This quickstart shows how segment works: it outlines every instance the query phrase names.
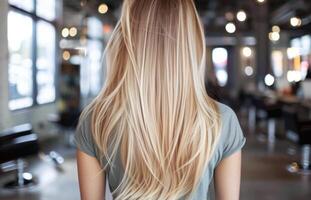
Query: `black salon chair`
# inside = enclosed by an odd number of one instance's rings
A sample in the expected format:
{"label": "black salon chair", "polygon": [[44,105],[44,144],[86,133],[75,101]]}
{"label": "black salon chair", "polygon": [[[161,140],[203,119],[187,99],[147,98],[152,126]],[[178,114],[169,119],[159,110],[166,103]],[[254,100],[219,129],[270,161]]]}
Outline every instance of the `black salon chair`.
{"label": "black salon chair", "polygon": [[295,162],[291,164],[287,167],[288,171],[295,173],[307,174],[311,174],[311,165],[310,161],[311,145],[311,120],[303,120],[299,119],[297,108],[293,106],[284,106],[283,111],[284,118],[286,131],[286,135],[289,140],[296,143],[297,144],[301,147],[301,158],[299,162]]}
{"label": "black salon chair", "polygon": [[268,127],[267,128],[268,136],[268,140],[269,142],[273,142],[275,141],[276,133],[276,128],[277,120],[281,118],[282,116],[282,108],[280,103],[276,101],[274,102],[270,102],[272,103],[266,102],[265,106],[265,110],[267,114]]}
{"label": "black salon chair", "polygon": [[57,123],[60,129],[64,134],[64,135],[66,138],[65,140],[68,146],[73,146],[73,136],[79,120],[80,112],[74,111],[70,112],[66,112],[60,113],[59,117],[59,121],[57,121]]}
{"label": "black salon chair", "polygon": [[253,99],[254,104],[256,108],[256,112],[255,116],[256,121],[255,123],[256,125],[258,121],[263,121],[267,122],[267,138],[269,143],[273,143],[275,142],[276,130],[276,124],[277,120],[281,118],[282,114],[282,104],[281,104],[277,101],[273,99],[270,99],[266,97],[259,96],[255,96]]}
{"label": "black salon chair", "polygon": [[35,184],[35,180],[33,178],[32,174],[24,172],[25,164],[24,159],[28,157],[28,156],[37,155],[39,151],[39,147],[37,135],[32,131],[32,126],[29,124],[23,124],[25,125],[20,125],[7,130],[0,133],[0,169],[5,172],[12,170],[16,170],[16,178],[13,180],[5,184],[4,187],[9,188],[21,188],[33,185]]}
{"label": "black salon chair", "polygon": [[247,110],[248,126],[248,131],[253,134],[255,132],[256,126],[256,111],[255,98],[253,94],[245,92],[243,97],[244,99],[245,105]]}
{"label": "black salon chair", "polygon": [[55,125],[56,125],[58,133],[62,136],[64,137],[65,146],[66,144],[68,148],[69,147],[73,147],[73,139],[74,133],[79,121],[79,117],[81,113],[82,112],[74,111],[74,110],[71,112],[60,112],[60,113],[55,115],[55,114],[49,116],[49,122]]}

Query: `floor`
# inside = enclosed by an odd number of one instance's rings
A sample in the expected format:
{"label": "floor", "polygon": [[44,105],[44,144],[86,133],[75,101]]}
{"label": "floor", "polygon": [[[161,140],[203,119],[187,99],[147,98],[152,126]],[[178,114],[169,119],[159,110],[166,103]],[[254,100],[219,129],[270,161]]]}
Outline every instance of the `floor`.
{"label": "floor", "polygon": [[[14,190],[0,189],[0,200],[76,200],[80,198],[78,188],[77,171],[74,156],[74,150],[70,148],[64,147],[57,147],[55,150],[64,156],[65,160],[66,161],[62,164],[62,168],[57,168],[52,161],[48,160],[45,156],[40,155],[39,158],[32,158],[28,161],[29,165],[27,170],[35,175],[39,184],[28,189]],[[2,183],[11,178],[12,178],[12,174],[8,174],[3,177],[0,181]]]}
{"label": "floor", "polygon": [[[299,158],[297,148],[295,154],[295,147],[290,143],[283,139],[277,139],[275,145],[268,145],[264,136],[258,136],[258,132],[256,135],[246,134],[247,138],[247,143],[243,151],[242,173],[241,194],[241,200],[311,200],[311,175],[290,174],[286,169],[286,165]],[[42,155],[37,158],[33,158],[29,160],[29,165],[28,169],[37,177],[39,184],[29,189],[17,190],[8,190],[0,188],[0,200],[75,200],[79,199],[79,193],[78,188],[76,162],[74,158],[75,153],[73,149],[60,144],[56,145],[50,142],[43,148],[47,153],[51,150],[56,150],[65,157],[65,161],[61,169],[56,169],[52,162],[48,160]],[[8,179],[12,178],[12,174],[0,174],[0,186]]]}
{"label": "floor", "polygon": [[[274,147],[269,146],[264,142],[258,142],[258,139],[249,139],[243,154],[242,171],[241,199],[246,200],[311,200],[311,175],[302,175],[289,173],[286,168],[288,164],[299,159],[298,154],[290,155],[289,152],[293,153],[293,150],[289,151],[289,149],[292,145],[285,141],[277,141]],[[297,154],[300,151],[296,150]]]}

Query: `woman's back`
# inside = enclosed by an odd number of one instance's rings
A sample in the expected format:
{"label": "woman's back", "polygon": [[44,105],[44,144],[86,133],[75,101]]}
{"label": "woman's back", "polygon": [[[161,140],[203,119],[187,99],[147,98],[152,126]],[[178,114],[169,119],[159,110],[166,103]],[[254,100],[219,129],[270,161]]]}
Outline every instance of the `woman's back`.
{"label": "woman's back", "polygon": [[[245,140],[237,118],[235,113],[227,106],[218,102],[221,117],[222,127],[219,140],[214,152],[207,167],[204,172],[200,178],[199,184],[192,195],[192,200],[197,200],[208,199],[210,194],[209,189],[212,178],[214,174],[214,171],[220,161],[225,158],[240,150],[243,146],[245,144]],[[91,114],[89,114],[83,121],[80,127],[77,131],[75,137],[75,143],[77,148],[91,156],[96,158],[101,164],[102,168],[108,163],[106,159],[102,157],[99,149],[96,145],[92,137],[91,128]],[[117,189],[121,182],[124,174],[124,170],[120,158],[119,153],[115,160],[111,162],[112,166],[109,165],[106,172],[108,175],[108,181],[111,192]],[[113,195],[117,197],[117,194]]]}
{"label": "woman's back", "polygon": [[[107,77],[104,87],[97,97],[83,113],[78,130],[78,138],[87,139],[86,141],[77,139],[77,145],[83,150],[97,158],[108,177],[116,199],[154,199],[173,200],[191,196],[196,193],[196,189],[203,183],[209,184],[212,174],[208,174],[208,178],[202,182],[202,177],[210,166],[213,170],[220,157],[214,161],[213,155],[217,155],[219,141],[222,135],[230,135],[221,133],[228,125],[239,124],[235,121],[227,124],[227,114],[232,120],[232,112],[226,111],[223,105],[217,103],[207,95],[204,84],[205,64],[205,37],[201,23],[192,0],[124,0],[121,18],[106,48]],[[93,154],[87,150],[85,146],[94,147]],[[232,135],[240,134],[239,130]]]}

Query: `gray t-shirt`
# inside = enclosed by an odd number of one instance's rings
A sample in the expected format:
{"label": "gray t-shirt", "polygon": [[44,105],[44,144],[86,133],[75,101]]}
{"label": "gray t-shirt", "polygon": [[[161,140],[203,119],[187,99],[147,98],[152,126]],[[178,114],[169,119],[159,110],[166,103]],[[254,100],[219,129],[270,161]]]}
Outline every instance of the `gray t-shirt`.
{"label": "gray t-shirt", "polygon": [[[224,104],[218,103],[219,108],[221,116],[221,120],[222,124],[220,138],[210,161],[207,168],[201,178],[201,180],[195,193],[191,195],[191,200],[198,200],[209,199],[210,194],[209,189],[210,184],[213,177],[214,171],[218,164],[221,160],[240,150],[244,145],[246,140],[241,129],[239,122],[236,115],[233,110]],[[90,124],[91,116],[90,114],[82,123],[78,128],[75,135],[75,143],[77,148],[82,151],[91,156],[96,157],[103,167],[107,163],[106,160],[101,157],[99,150],[94,142],[92,137]],[[123,176],[123,171],[120,159],[119,160],[118,155],[114,162],[114,166],[113,170],[106,170],[109,186],[111,191],[115,190],[118,186]]]}

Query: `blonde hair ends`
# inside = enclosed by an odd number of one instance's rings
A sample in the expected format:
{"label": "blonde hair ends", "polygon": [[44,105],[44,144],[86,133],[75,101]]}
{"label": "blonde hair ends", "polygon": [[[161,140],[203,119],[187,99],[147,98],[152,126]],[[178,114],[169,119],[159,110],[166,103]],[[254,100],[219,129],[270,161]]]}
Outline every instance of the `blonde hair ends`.
{"label": "blonde hair ends", "polygon": [[194,4],[192,0],[124,0],[121,17],[112,35],[105,52],[106,57],[107,73],[105,84],[100,93],[84,111],[81,118],[92,111],[92,120],[91,124],[94,141],[108,162],[109,170],[114,170],[114,159],[119,155],[125,173],[119,186],[113,193],[117,200],[131,199],[174,200],[181,198],[189,198],[195,190],[201,179],[217,143],[221,124],[218,108],[214,100],[207,95],[204,85],[205,63],[205,39],[202,26]]}

